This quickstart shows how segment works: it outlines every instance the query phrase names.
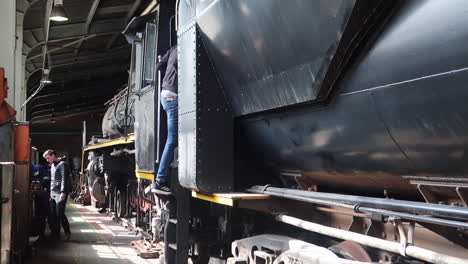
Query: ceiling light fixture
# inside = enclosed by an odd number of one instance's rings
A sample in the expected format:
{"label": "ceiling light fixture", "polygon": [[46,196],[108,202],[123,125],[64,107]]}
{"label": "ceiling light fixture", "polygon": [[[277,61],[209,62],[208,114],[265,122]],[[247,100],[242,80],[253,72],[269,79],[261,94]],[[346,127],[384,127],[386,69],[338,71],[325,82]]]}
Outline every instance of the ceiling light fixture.
{"label": "ceiling light fixture", "polygon": [[70,20],[69,19],[64,8],[63,7],[63,0],[54,0],[54,3],[51,14],[49,19],[52,21],[62,22],[66,21]]}
{"label": "ceiling light fixture", "polygon": [[44,69],[43,71],[43,75],[40,81],[40,83],[44,85],[47,84],[51,84],[52,82],[49,77],[50,69]]}
{"label": "ceiling light fixture", "polygon": [[45,84],[50,84],[53,82],[51,80],[47,79],[41,79],[40,83]]}

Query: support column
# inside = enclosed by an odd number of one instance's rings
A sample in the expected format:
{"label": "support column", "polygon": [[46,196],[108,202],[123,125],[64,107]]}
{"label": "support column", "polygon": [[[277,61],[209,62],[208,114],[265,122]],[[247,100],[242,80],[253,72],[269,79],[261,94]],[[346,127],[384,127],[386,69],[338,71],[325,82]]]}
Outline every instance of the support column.
{"label": "support column", "polygon": [[23,25],[24,15],[30,3],[23,1],[19,1],[21,5],[17,6],[17,1],[5,1],[0,9],[0,33],[2,37],[2,41],[0,43],[0,67],[4,67],[9,86],[9,95],[7,99],[8,103],[14,107],[17,112],[16,119],[19,121],[25,121],[26,117],[25,113],[25,109],[21,109],[21,105],[26,100],[25,77],[25,64],[26,54],[23,54]]}
{"label": "support column", "polygon": [[16,35],[16,5],[15,1],[3,1],[2,6],[0,9],[0,32],[2,39],[0,42],[0,67],[5,68],[5,73],[10,88],[9,93],[7,100],[9,104],[16,108],[15,102],[16,98],[15,89],[15,57]]}
{"label": "support column", "polygon": [[23,54],[23,30],[24,12],[18,10],[18,6],[17,5],[16,18],[16,38],[15,61],[15,84],[14,88],[15,92],[15,101],[14,106],[17,112],[16,117],[18,121],[26,121],[26,108],[22,109],[21,106],[27,97],[26,91],[25,76],[25,68],[26,58],[27,54]]}

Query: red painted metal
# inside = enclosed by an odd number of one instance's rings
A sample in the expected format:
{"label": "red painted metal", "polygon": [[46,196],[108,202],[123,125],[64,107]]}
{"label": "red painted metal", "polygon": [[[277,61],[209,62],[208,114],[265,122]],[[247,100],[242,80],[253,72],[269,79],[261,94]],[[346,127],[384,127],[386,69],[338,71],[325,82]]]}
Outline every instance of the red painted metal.
{"label": "red painted metal", "polygon": [[1,125],[10,121],[14,119],[16,112],[13,107],[10,106],[6,101],[7,95],[8,97],[8,85],[7,80],[5,77],[5,69],[0,67],[0,125]]}

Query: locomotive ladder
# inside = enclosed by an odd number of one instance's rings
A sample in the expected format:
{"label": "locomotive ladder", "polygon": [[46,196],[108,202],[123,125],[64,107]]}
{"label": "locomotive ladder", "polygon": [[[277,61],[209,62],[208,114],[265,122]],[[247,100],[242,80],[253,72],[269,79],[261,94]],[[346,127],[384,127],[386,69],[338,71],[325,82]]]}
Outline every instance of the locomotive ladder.
{"label": "locomotive ladder", "polygon": [[168,201],[167,207],[169,211],[169,216],[166,222],[164,233],[165,243],[165,264],[188,264],[189,246],[189,227],[190,205],[190,192],[180,186],[177,177],[177,173],[171,175],[172,186],[171,189],[172,193],[159,194],[167,197]]}

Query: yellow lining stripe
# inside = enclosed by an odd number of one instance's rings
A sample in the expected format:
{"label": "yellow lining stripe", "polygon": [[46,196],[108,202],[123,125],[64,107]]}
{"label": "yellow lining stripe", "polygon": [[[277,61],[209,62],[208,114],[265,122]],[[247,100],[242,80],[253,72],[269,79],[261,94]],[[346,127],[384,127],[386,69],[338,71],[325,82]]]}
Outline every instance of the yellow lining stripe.
{"label": "yellow lining stripe", "polygon": [[208,201],[215,203],[221,204],[233,207],[234,205],[234,200],[231,198],[222,197],[218,196],[209,195],[198,193],[194,191],[192,191],[192,197]]}
{"label": "yellow lining stripe", "polygon": [[237,201],[257,200],[261,200],[268,199],[271,197],[268,195],[248,193],[217,193],[207,194],[199,193],[195,191],[192,191],[192,197],[208,201],[233,207],[238,205]]}
{"label": "yellow lining stripe", "polygon": [[154,180],[154,174],[152,173],[137,171],[135,171],[137,179],[138,178],[140,178],[150,180]]}
{"label": "yellow lining stripe", "polygon": [[134,141],[134,136],[129,136],[131,137],[125,137],[116,139],[101,143],[93,145],[88,145],[83,148],[83,151],[88,151],[90,150],[102,148],[112,146],[127,144],[133,143]]}

